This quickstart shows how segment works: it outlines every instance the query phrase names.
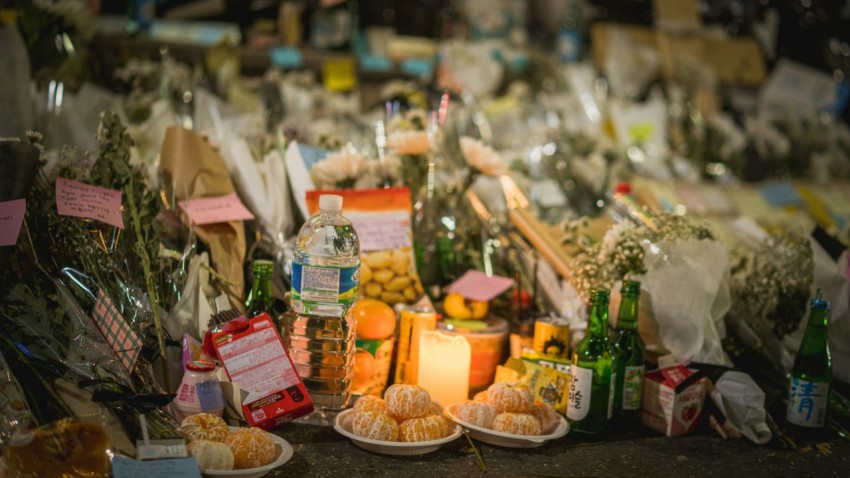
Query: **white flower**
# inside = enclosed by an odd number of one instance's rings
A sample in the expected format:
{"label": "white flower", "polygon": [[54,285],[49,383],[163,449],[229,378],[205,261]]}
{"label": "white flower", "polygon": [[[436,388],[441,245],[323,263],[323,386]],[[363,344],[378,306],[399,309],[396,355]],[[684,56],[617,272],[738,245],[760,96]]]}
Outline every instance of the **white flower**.
{"label": "white flower", "polygon": [[508,172],[508,164],[497,151],[478,140],[468,137],[461,137],[460,144],[463,155],[469,165],[486,175],[493,176],[497,176]]}
{"label": "white flower", "polygon": [[430,140],[427,133],[423,131],[397,131],[390,134],[387,141],[387,146],[398,155],[423,155],[428,153],[430,149]]}
{"label": "white flower", "polygon": [[316,163],[311,169],[310,173],[315,185],[316,189],[333,189],[339,187],[341,183],[354,183],[368,173],[368,167],[366,159],[362,154],[348,149],[344,149],[331,154],[322,160]]}

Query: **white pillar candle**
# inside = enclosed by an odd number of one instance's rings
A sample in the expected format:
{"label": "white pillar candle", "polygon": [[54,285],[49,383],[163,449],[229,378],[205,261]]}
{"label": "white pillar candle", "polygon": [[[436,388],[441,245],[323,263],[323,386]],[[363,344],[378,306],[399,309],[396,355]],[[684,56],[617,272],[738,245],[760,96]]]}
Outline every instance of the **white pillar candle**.
{"label": "white pillar candle", "polygon": [[421,331],[419,345],[418,384],[428,390],[433,400],[437,401],[443,406],[464,401],[468,398],[471,351],[469,343],[464,337],[445,334],[437,331]]}

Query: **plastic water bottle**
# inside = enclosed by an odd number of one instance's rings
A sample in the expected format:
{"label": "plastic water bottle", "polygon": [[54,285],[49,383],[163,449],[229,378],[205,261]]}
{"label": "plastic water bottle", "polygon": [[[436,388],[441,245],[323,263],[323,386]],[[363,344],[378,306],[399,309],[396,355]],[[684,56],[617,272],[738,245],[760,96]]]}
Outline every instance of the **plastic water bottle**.
{"label": "plastic water bottle", "polygon": [[296,314],[290,326],[290,354],[298,372],[311,396],[317,411],[307,421],[329,425],[329,413],[344,409],[349,402],[355,347],[355,324],[349,313],[359,294],[360,247],[358,238],[351,222],[341,214],[343,198],[337,195],[322,195],[319,199],[319,213],[309,219],[302,227],[298,235],[292,268],[291,305]]}

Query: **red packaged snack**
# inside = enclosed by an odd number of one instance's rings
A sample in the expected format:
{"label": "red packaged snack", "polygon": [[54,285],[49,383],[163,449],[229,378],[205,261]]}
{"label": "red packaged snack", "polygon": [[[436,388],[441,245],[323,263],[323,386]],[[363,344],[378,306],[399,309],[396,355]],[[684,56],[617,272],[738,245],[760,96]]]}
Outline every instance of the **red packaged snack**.
{"label": "red packaged snack", "polygon": [[212,344],[230,380],[237,383],[243,392],[242,411],[249,425],[269,430],[313,411],[313,403],[292,362],[268,314],[264,313],[250,319],[243,317],[228,322],[222,330],[213,333]]}

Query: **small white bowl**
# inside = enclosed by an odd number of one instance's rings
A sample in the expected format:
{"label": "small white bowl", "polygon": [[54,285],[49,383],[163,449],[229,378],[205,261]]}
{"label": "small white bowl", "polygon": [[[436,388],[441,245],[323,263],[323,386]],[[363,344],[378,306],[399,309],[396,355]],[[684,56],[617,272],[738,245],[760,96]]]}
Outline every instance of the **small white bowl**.
{"label": "small white bowl", "polygon": [[[269,464],[259,467],[243,469],[225,470],[202,470],[203,476],[222,478],[259,478],[267,474],[272,470],[285,464],[292,458],[294,451],[291,445],[283,438],[271,433],[268,433],[276,444],[277,452],[276,459]],[[238,429],[237,427],[230,427],[231,431]]]}
{"label": "small white bowl", "polygon": [[354,411],[350,409],[338,414],[335,421],[334,429],[341,434],[349,439],[357,446],[365,450],[383,454],[401,456],[410,456],[421,455],[433,452],[437,450],[445,444],[454,440],[461,436],[462,428],[456,425],[454,429],[450,435],[441,439],[423,442],[395,442],[376,440],[366,438],[358,436],[353,433],[353,427]]}
{"label": "small white bowl", "polygon": [[565,418],[559,414],[559,423],[550,434],[533,436],[529,435],[519,435],[504,433],[478,426],[462,420],[454,414],[456,407],[461,404],[454,404],[444,409],[444,414],[453,421],[468,430],[469,434],[472,438],[488,444],[511,448],[532,448],[539,447],[552,440],[565,436],[569,430],[569,425]]}

